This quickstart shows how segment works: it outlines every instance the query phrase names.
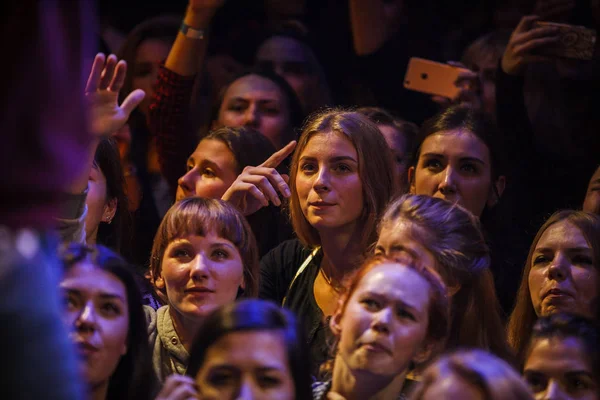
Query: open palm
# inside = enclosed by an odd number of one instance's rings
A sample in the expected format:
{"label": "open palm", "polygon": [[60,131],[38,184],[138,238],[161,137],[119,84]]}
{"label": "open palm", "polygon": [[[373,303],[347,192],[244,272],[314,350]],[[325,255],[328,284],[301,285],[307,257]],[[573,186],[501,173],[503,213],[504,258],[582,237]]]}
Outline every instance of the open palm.
{"label": "open palm", "polygon": [[116,56],[111,55],[107,58],[100,52],[95,58],[85,91],[89,113],[89,129],[92,134],[97,137],[109,136],[121,128],[127,121],[131,113],[143,100],[145,93],[141,90],[134,90],[119,106],[118,99],[119,93],[124,83],[127,70],[126,62],[122,60],[118,62]]}

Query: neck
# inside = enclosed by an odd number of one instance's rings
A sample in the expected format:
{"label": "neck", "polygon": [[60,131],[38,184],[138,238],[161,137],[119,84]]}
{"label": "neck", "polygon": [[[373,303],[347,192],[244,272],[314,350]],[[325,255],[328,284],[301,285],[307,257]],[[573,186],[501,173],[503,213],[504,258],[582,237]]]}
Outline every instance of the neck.
{"label": "neck", "polygon": [[343,280],[344,276],[355,269],[360,261],[360,257],[363,252],[361,244],[359,229],[354,228],[343,232],[335,231],[337,232],[319,232],[321,239],[321,245],[323,252],[323,261],[321,266],[328,277],[339,282]]}
{"label": "neck", "polygon": [[86,244],[91,245],[95,245],[97,242],[97,238],[98,228],[95,229],[87,235],[86,236]]}
{"label": "neck", "polygon": [[187,318],[182,315],[173,307],[169,305],[169,313],[173,322],[174,327],[176,331],[180,341],[186,350],[190,352],[191,344],[196,333],[202,322],[202,319],[193,319]]}
{"label": "neck", "polygon": [[108,381],[97,384],[91,387],[91,391],[89,397],[90,400],[106,400],[107,396],[108,385]]}
{"label": "neck", "polygon": [[347,365],[341,357],[337,354],[333,370],[331,391],[336,393],[346,400],[392,400],[397,399],[403,387],[406,376],[406,370],[395,376],[384,376],[378,375],[365,371],[352,371]]}

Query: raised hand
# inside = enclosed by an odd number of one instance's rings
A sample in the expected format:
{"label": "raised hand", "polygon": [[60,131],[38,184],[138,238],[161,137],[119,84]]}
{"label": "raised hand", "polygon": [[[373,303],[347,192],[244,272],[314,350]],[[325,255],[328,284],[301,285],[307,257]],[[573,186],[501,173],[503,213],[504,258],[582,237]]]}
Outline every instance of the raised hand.
{"label": "raised hand", "polygon": [[531,63],[551,60],[551,58],[546,56],[536,55],[536,50],[559,41],[558,29],[554,27],[534,27],[536,21],[541,19],[536,15],[523,17],[511,36],[508,43],[504,54],[502,58],[501,65],[504,72],[510,75],[522,75],[527,65]]}
{"label": "raised hand", "polygon": [[275,168],[292,153],[296,146],[296,142],[292,141],[282,149],[276,152],[263,163],[256,167],[247,166],[221,198],[227,201],[236,207],[246,216],[251,215],[263,207],[268,206],[270,202],[277,206],[281,206],[281,201],[278,195],[279,191],[285,198],[289,198],[291,193],[287,182],[289,178],[285,175],[280,175]]}
{"label": "raised hand", "polygon": [[107,59],[104,54],[98,53],[95,58],[87,83],[85,93],[88,105],[88,127],[91,134],[98,138],[111,135],[125,125],[131,113],[141,102],[146,94],[138,89],[129,94],[122,104],[118,105],[118,95],[124,83],[127,70],[126,62],[122,60],[118,62],[116,55],[110,55]]}
{"label": "raised hand", "polygon": [[187,376],[175,374],[168,376],[160,392],[156,398],[156,400],[190,400],[198,398],[198,392],[193,379]]}

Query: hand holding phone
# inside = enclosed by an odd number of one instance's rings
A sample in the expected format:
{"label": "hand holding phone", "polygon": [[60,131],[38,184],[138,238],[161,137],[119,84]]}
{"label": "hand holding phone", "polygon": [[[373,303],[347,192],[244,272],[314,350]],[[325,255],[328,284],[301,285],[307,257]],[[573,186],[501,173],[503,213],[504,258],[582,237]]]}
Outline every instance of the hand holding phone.
{"label": "hand holding phone", "polygon": [[540,21],[536,21],[534,25],[536,28],[551,27],[556,28],[558,35],[558,42],[544,46],[538,49],[537,53],[541,55],[586,60],[592,60],[596,41],[596,31],[582,26],[577,26],[559,23]]}
{"label": "hand holding phone", "polygon": [[461,79],[467,74],[474,73],[468,69],[424,59],[414,57],[409,60],[409,64],[404,79],[404,87],[408,89],[436,96],[442,96],[450,99],[454,99],[459,95],[461,88],[458,84]]}

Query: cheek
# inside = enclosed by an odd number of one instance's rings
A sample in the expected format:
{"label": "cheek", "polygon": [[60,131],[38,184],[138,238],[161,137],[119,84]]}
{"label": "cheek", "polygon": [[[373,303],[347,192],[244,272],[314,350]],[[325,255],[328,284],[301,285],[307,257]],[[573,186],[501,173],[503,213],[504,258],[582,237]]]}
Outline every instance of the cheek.
{"label": "cheek", "polygon": [[535,306],[539,301],[539,291],[544,281],[544,275],[542,271],[543,270],[532,268],[530,271],[528,278],[528,282],[531,299],[534,305]]}
{"label": "cheek", "polygon": [[220,126],[233,127],[239,127],[243,125],[243,116],[237,113],[232,112],[225,110],[221,110],[219,114],[218,122]]}
{"label": "cheek", "polygon": [[108,321],[104,321],[103,325],[103,337],[105,344],[116,352],[120,354],[123,348],[123,347],[127,345],[127,340],[129,328],[128,318],[127,314],[117,319]]}
{"label": "cheek", "polygon": [[581,268],[573,268],[572,273],[574,284],[577,290],[579,295],[583,297],[583,300],[590,301],[596,297],[597,297],[598,290],[597,286],[598,274],[597,270],[593,269],[593,270]]}
{"label": "cheek", "polygon": [[227,296],[233,295],[234,298],[236,296],[238,287],[243,283],[243,266],[241,260],[237,261],[234,261],[215,267],[214,278],[217,282],[217,286],[222,295]]}
{"label": "cheek", "polygon": [[434,193],[437,186],[439,184],[440,178],[439,174],[432,173],[425,169],[421,168],[417,168],[415,172],[415,188],[416,194],[421,195],[431,195]]}
{"label": "cheek", "polygon": [[161,270],[161,274],[164,280],[167,289],[176,289],[185,285],[189,279],[189,268],[187,264],[181,264],[177,262],[167,260],[163,265]]}

